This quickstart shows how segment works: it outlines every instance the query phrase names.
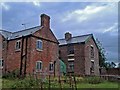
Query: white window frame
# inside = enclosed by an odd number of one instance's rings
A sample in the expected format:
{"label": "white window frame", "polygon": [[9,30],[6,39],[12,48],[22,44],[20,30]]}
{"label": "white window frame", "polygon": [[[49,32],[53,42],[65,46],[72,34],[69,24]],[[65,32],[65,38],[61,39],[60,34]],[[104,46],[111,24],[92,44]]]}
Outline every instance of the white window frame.
{"label": "white window frame", "polygon": [[[36,61],[36,71],[42,71],[42,67],[44,66],[42,65],[43,64],[42,61]],[[39,66],[39,68],[37,68],[37,65],[38,63],[41,63],[41,66]],[[40,64],[39,64],[40,65]],[[41,68],[40,68],[41,67]]]}
{"label": "white window frame", "polygon": [[69,59],[71,58],[68,58],[68,61],[74,61],[76,59],[73,58]]}
{"label": "white window frame", "polygon": [[[36,48],[38,51],[42,51],[43,47],[43,44],[42,39],[41,41],[40,39],[36,41]],[[41,46],[42,44],[41,48],[38,48],[38,42],[40,42],[42,43]]]}
{"label": "white window frame", "polygon": [[0,59],[0,68],[3,68],[4,64],[4,60],[2,59]]}
{"label": "white window frame", "polygon": [[[17,40],[15,46],[15,50],[18,51],[21,49],[21,40]],[[17,46],[18,43],[18,48]],[[20,46],[20,47],[19,48],[19,46]]]}
{"label": "white window frame", "polygon": [[[49,64],[49,71],[54,71],[54,64],[55,63],[51,62]],[[52,67],[51,68],[51,66],[52,66]]]}

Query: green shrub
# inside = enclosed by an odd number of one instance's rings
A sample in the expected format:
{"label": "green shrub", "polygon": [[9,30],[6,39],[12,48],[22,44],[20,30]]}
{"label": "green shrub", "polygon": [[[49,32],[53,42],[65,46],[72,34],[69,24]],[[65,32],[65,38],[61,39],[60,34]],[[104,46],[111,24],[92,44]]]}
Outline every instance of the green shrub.
{"label": "green shrub", "polygon": [[7,78],[11,79],[16,78],[19,76],[19,69],[15,69],[17,70],[14,70],[10,72],[8,72],[1,77],[3,78]]}
{"label": "green shrub", "polygon": [[85,78],[85,82],[92,84],[98,84],[103,82],[103,78],[102,80],[100,77],[94,76],[96,77],[89,77]]}
{"label": "green shrub", "polygon": [[13,83],[13,85],[11,85],[11,88],[15,88],[13,89],[18,88],[29,88],[38,87],[38,83],[35,81],[37,80],[31,79],[26,78],[22,80],[18,79],[16,83]]}

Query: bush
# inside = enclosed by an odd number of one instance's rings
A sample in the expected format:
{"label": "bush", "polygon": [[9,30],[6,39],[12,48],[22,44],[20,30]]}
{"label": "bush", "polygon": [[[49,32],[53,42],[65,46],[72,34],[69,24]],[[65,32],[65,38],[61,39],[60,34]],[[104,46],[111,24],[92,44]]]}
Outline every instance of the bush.
{"label": "bush", "polygon": [[103,78],[102,80],[100,77],[94,76],[96,77],[89,77],[85,78],[85,82],[92,84],[98,84],[103,82]]}
{"label": "bush", "polygon": [[37,84],[36,80],[32,79],[24,78],[26,79],[20,80],[18,79],[16,83],[13,83],[13,85],[11,85],[11,88],[15,88],[13,89],[18,88],[29,88],[38,87],[38,82]]}
{"label": "bush", "polygon": [[12,78],[10,79],[15,78],[17,78],[19,74],[19,69],[15,69],[17,70],[13,70],[12,72],[8,72],[1,77],[3,78]]}

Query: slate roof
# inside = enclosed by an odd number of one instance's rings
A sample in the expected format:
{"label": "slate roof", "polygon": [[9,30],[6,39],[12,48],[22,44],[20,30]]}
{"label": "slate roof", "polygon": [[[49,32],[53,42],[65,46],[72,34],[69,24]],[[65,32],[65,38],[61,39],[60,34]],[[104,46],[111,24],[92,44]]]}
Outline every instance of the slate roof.
{"label": "slate roof", "polygon": [[4,39],[5,38],[8,40],[15,39],[20,37],[29,35],[34,33],[42,28],[42,26],[37,26],[35,27],[34,27],[23,30],[15,32],[11,32],[3,30],[0,30],[0,33],[3,37],[4,35]]}
{"label": "slate roof", "polygon": [[93,36],[93,34],[88,34],[84,35],[78,36],[73,37],[67,41],[64,39],[59,39],[58,42],[59,40],[59,45],[64,45],[74,43],[81,43],[86,41],[87,39],[88,41],[88,38]]}

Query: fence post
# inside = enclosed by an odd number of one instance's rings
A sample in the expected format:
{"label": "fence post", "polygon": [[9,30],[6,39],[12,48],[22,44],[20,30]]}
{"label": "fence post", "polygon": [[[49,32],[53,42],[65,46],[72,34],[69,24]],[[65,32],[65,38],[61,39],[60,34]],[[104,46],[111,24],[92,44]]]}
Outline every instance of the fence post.
{"label": "fence post", "polygon": [[60,86],[60,90],[62,90],[61,83],[60,74],[59,76],[59,81],[58,81]]}
{"label": "fence post", "polygon": [[41,73],[40,77],[41,79],[40,80],[41,90],[43,90],[43,82],[42,84],[43,80],[43,73]]}
{"label": "fence post", "polygon": [[69,74],[69,79],[70,89],[71,87],[71,74]]}
{"label": "fence post", "polygon": [[75,86],[75,90],[77,90],[77,86],[76,83],[77,85],[75,75],[74,76],[74,80]]}
{"label": "fence post", "polygon": [[50,84],[51,86],[50,79],[50,73],[49,76],[49,90],[50,90]]}

